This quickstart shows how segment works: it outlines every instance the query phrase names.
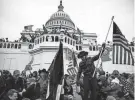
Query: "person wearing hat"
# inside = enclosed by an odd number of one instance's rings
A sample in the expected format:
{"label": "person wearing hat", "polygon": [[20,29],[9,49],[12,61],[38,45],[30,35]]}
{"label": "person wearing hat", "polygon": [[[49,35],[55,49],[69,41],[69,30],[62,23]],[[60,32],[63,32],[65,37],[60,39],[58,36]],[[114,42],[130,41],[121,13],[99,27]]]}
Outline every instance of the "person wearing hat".
{"label": "person wearing hat", "polygon": [[91,94],[90,96],[91,100],[97,100],[97,95],[96,90],[97,90],[96,86],[97,88],[97,82],[96,75],[95,73],[94,77],[92,77],[95,69],[94,61],[98,60],[101,52],[101,56],[104,51],[105,47],[105,43],[103,43],[102,46],[102,51],[99,52],[99,54],[93,57],[88,57],[88,52],[84,51],[82,51],[78,54],[78,58],[80,58],[82,60],[79,64],[79,68],[77,76],[77,80],[76,82],[78,86],[79,84],[79,82],[81,74],[82,72],[84,75],[83,81],[84,85],[84,100],[88,100],[89,91],[91,90]]}

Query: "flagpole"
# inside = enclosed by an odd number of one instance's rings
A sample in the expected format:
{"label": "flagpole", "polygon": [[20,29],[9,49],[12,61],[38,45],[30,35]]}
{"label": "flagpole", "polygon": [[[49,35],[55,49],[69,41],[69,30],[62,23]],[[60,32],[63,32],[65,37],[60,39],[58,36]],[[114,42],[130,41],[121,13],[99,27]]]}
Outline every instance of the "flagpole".
{"label": "flagpole", "polygon": [[[107,40],[110,29],[114,18],[114,16],[112,16],[111,22],[106,36],[104,44],[105,42],[106,44],[106,40]],[[95,75],[96,69],[99,63],[99,58],[95,69],[92,77],[96,76]],[[100,59],[103,49],[102,47],[99,57]]]}

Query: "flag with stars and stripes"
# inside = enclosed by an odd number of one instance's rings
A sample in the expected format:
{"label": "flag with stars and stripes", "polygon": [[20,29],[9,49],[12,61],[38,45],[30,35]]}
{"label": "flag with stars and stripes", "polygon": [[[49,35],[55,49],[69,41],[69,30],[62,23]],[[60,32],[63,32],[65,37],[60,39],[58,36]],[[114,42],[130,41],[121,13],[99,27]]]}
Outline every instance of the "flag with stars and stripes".
{"label": "flag with stars and stripes", "polygon": [[69,74],[70,75],[77,75],[78,69],[77,59],[76,58],[74,50],[72,53],[72,58],[69,62],[67,71]]}
{"label": "flag with stars and stripes", "polygon": [[114,65],[115,64],[123,64],[130,65],[134,65],[134,59],[130,48],[127,40],[120,30],[116,23],[114,21],[113,23],[113,61],[112,59]]}
{"label": "flag with stars and stripes", "polygon": [[73,75],[77,75],[77,69],[74,65],[74,64],[73,60],[70,60],[68,65],[68,69],[67,70],[68,74],[72,76]]}
{"label": "flag with stars and stripes", "polygon": [[73,67],[73,62],[74,61],[70,60],[68,66],[69,67]]}

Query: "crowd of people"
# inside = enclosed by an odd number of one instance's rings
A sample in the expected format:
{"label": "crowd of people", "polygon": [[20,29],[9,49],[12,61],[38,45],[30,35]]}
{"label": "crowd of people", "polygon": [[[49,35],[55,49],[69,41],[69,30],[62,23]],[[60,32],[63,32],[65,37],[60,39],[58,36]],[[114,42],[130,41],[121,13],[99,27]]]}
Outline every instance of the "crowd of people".
{"label": "crowd of people", "polygon": [[[114,70],[113,73],[109,74],[108,72],[105,73],[104,71],[100,71],[98,75],[97,76],[97,82],[96,87],[93,88],[96,88],[97,98],[96,100],[134,100],[134,74],[124,73],[119,73],[119,71],[118,70]],[[81,95],[82,99],[83,100],[85,100],[84,93],[84,85],[82,79],[83,81],[82,77],[80,80],[81,80],[79,84],[80,84],[80,90],[79,94]],[[88,98],[90,98],[90,93],[94,91],[92,90],[88,92],[89,94]],[[90,100],[92,99],[88,99]]]}
{"label": "crowd of people", "polygon": [[[0,100],[46,100],[47,89],[48,83],[48,73],[45,69],[41,69],[43,70],[36,71],[26,76],[26,74],[23,70],[21,74],[19,70],[15,70],[12,75],[9,71],[5,70],[1,71],[0,78]],[[102,71],[101,70],[97,76],[97,84],[95,84],[96,91],[97,95],[97,100],[134,100],[134,74],[124,73],[119,73],[119,71],[115,70],[111,74],[107,72]],[[80,91],[76,90],[78,89],[74,90],[74,87],[77,87],[76,84],[76,77],[71,76],[66,74],[64,78],[65,82],[64,83],[63,89],[64,87],[64,100],[75,100],[75,95],[74,91],[79,95],[81,96],[82,100],[85,100],[84,87],[85,87],[83,81],[83,75],[80,79],[79,83]],[[89,91],[88,92],[88,98],[90,98],[93,90]]]}
{"label": "crowd of people", "polygon": [[15,70],[12,75],[8,70],[5,70],[1,71],[0,80],[0,100],[35,100],[37,99],[44,100],[46,99],[47,85],[48,79],[47,81],[48,73],[45,69],[41,69],[43,70],[35,71],[32,73],[28,75],[27,76],[25,71],[21,71],[23,72],[21,74],[19,70]]}

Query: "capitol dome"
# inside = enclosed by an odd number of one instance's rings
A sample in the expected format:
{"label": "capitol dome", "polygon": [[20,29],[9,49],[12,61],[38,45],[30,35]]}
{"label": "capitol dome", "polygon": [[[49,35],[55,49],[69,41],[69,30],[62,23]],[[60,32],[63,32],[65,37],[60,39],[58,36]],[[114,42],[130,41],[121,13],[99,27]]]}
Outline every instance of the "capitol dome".
{"label": "capitol dome", "polygon": [[52,14],[52,15],[48,21],[46,22],[45,27],[48,29],[55,29],[53,28],[58,29],[60,28],[70,30],[75,30],[75,25],[71,19],[70,18],[68,14],[63,11],[64,8],[62,4],[62,1],[60,1],[60,5],[58,7],[58,11],[56,13]]}

